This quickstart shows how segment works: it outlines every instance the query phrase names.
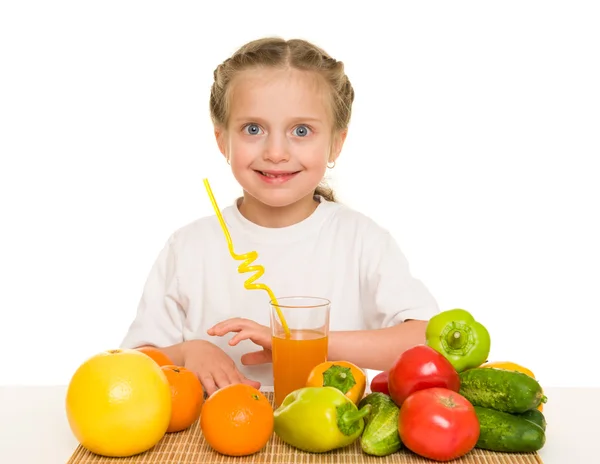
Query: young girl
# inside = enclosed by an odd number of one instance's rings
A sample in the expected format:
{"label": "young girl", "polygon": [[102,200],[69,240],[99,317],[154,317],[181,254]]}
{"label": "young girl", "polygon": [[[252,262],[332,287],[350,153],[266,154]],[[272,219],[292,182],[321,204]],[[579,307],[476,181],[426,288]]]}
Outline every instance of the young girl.
{"label": "young girl", "polygon": [[[248,43],[216,68],[210,98],[210,109],[218,148],[231,168],[232,174],[243,189],[243,196],[222,211],[237,254],[256,251],[266,273],[257,281],[268,285],[278,297],[300,295],[323,297],[331,301],[329,353],[330,360],[347,360],[365,369],[386,370],[405,349],[423,342],[427,320],[438,311],[436,302],[422,283],[411,276],[407,262],[391,234],[364,215],[336,202],[331,191],[320,184],[327,168],[333,168],[346,138],[355,93],[341,63],[307,41],[266,38]],[[174,232],[159,255],[146,282],[136,315],[121,346],[131,348],[149,345],[162,349],[175,363],[195,371],[209,395],[228,384],[244,382],[256,387],[272,385],[269,295],[263,290],[248,291],[243,284],[253,273],[237,273],[240,262],[232,258],[218,220],[214,215],[198,220]]]}

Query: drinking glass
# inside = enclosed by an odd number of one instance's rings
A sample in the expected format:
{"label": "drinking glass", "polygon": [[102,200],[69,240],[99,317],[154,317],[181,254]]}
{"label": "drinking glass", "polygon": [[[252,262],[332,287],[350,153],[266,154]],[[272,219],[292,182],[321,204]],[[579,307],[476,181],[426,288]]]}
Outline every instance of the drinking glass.
{"label": "drinking glass", "polygon": [[[309,375],[312,369],[319,364],[327,360],[330,310],[331,302],[325,298],[301,296],[291,296],[277,299],[277,305],[271,300],[270,322],[272,338],[272,360],[274,380],[274,403],[277,408],[289,393],[305,386]],[[278,313],[278,308],[282,313],[290,334],[286,334]]]}

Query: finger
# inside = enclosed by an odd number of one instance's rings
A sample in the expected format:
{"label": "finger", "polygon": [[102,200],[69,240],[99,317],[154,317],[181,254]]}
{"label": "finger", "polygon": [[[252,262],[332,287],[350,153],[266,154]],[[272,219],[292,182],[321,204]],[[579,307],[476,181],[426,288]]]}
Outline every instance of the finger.
{"label": "finger", "polygon": [[230,383],[233,384],[237,384],[242,383],[242,376],[240,372],[236,369],[232,369],[234,370],[228,371],[228,375]]}
{"label": "finger", "polygon": [[222,388],[230,384],[229,376],[223,370],[219,370],[215,372],[214,371],[213,375],[217,388]]}
{"label": "finger", "polygon": [[266,341],[264,335],[260,331],[256,331],[248,330],[244,329],[236,334],[229,342],[230,346],[235,346],[240,342],[244,340],[249,339],[255,343],[262,346]]}
{"label": "finger", "polygon": [[271,351],[266,350],[257,351],[248,353],[241,356],[241,363],[244,365],[255,365],[268,363],[272,363],[272,355]]}
{"label": "finger", "polygon": [[241,383],[252,386],[253,387],[257,389],[259,389],[261,385],[261,383],[257,381],[251,380],[246,377],[236,368],[234,368],[231,372],[231,376],[230,378],[233,384],[234,383]]}
{"label": "finger", "polygon": [[260,388],[260,382],[254,381],[249,379],[242,374],[238,369],[235,369],[235,373],[233,375],[235,378],[235,383],[241,384],[245,384],[253,386],[255,388]]}
{"label": "finger", "polygon": [[242,383],[252,386],[253,388],[260,389],[261,384],[260,382],[249,379],[244,376],[242,376]]}
{"label": "finger", "polygon": [[212,375],[208,374],[203,374],[205,375],[199,376],[199,379],[205,390],[207,395],[209,396],[216,392],[218,388],[213,379]]}
{"label": "finger", "polygon": [[243,330],[237,333],[229,342],[230,346],[234,346],[244,339],[249,339],[256,344],[268,349],[270,349],[271,345],[271,337],[269,332],[264,330],[255,330],[249,329],[247,330]]}
{"label": "finger", "polygon": [[242,341],[250,338],[250,335],[248,331],[244,330],[242,330],[232,337],[228,342],[230,346],[234,346],[238,344],[238,343]]}
{"label": "finger", "polygon": [[208,329],[207,332],[210,335],[214,335],[221,336],[229,332],[237,332],[245,328],[249,327],[249,320],[242,318],[232,318],[221,322]]}

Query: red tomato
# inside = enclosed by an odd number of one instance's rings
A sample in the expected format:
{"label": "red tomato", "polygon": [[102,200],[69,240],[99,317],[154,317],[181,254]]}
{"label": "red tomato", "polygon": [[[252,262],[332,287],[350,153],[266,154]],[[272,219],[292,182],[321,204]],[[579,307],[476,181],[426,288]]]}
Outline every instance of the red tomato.
{"label": "red tomato", "polygon": [[473,406],[467,399],[458,393],[444,388],[431,388],[418,391],[409,396],[404,402],[401,408],[398,420],[399,436],[406,447],[415,453],[426,458],[439,461],[445,461],[457,458],[466,454],[474,448],[478,440],[480,432],[480,425]]}
{"label": "red tomato", "polygon": [[372,392],[380,392],[389,395],[388,382],[388,371],[383,371],[376,375],[371,381],[370,388]]}
{"label": "red tomato", "polygon": [[458,392],[460,387],[460,378],[455,368],[444,356],[434,349],[425,345],[418,345],[403,351],[389,371],[388,387],[390,396],[399,407],[409,395],[419,390],[435,387],[441,387]]}

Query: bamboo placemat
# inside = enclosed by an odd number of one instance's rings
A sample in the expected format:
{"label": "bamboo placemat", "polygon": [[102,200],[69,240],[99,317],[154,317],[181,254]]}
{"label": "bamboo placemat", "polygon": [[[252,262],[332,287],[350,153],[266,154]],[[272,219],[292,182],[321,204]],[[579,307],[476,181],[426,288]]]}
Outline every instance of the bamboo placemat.
{"label": "bamboo placemat", "polygon": [[[265,447],[258,453],[243,457],[224,456],[212,450],[202,436],[198,420],[189,428],[181,432],[166,434],[156,446],[141,454],[127,458],[111,458],[95,455],[79,445],[69,460],[67,464],[205,464],[245,464],[249,463],[266,464],[368,464],[430,464],[434,461],[423,458],[405,449],[385,457],[370,456],[362,451],[358,440],[348,447],[321,454],[313,454],[300,451],[282,442],[275,433]],[[537,453],[498,453],[474,448],[470,453],[458,459],[446,462],[453,464],[544,464]],[[264,392],[265,396],[273,403],[273,392]]]}

